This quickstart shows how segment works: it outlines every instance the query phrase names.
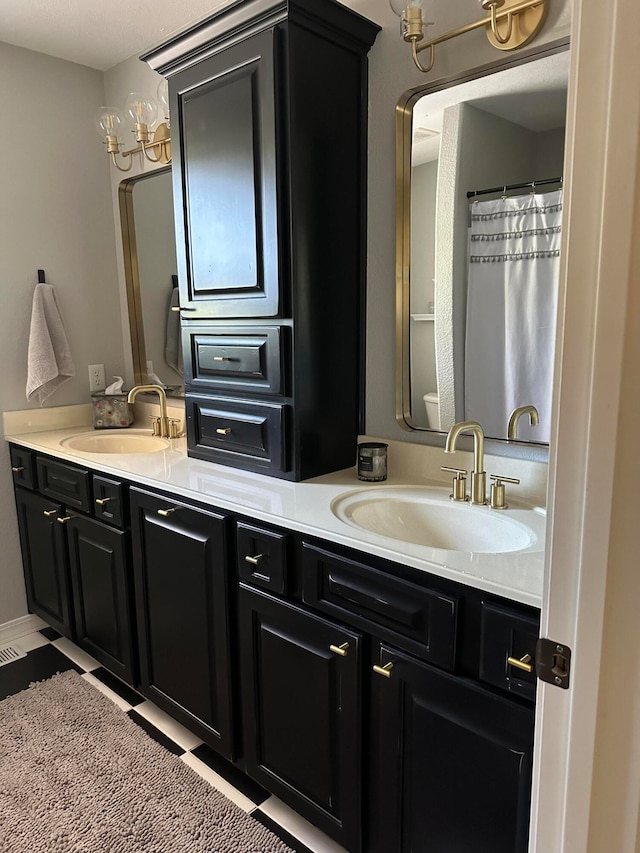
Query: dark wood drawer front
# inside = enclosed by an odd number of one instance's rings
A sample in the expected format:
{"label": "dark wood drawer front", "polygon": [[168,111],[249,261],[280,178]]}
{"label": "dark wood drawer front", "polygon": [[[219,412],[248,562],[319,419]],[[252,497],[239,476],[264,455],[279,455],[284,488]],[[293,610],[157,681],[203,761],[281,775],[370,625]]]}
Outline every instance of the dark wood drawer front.
{"label": "dark wood drawer front", "polygon": [[237,548],[238,570],[240,579],[280,594],[286,594],[287,587],[288,535],[283,533],[263,529],[240,521],[237,526]]}
{"label": "dark wood drawer front", "polygon": [[187,427],[191,455],[228,464],[230,459],[238,467],[246,467],[270,470],[284,470],[284,406],[256,403],[246,403],[218,398],[195,397],[186,394]]}
{"label": "dark wood drawer front", "polygon": [[303,545],[303,600],[310,605],[326,612],[337,615],[355,625],[369,630],[381,637],[390,638],[421,658],[449,670],[453,669],[455,660],[457,605],[456,598],[391,576],[365,565],[337,556],[305,541]]}
{"label": "dark wood drawer front", "polygon": [[97,475],[93,475],[94,514],[97,518],[122,528],[127,525],[128,516],[126,504],[126,487],[119,481]]}
{"label": "dark wood drawer front", "polygon": [[212,387],[239,391],[249,390],[253,393],[280,394],[284,392],[282,379],[281,338],[286,330],[278,328],[231,328],[214,330],[200,327],[183,329],[185,351],[191,355],[185,361],[185,381],[187,386],[195,389]]}
{"label": "dark wood drawer front", "polygon": [[15,484],[23,486],[27,488],[32,489],[36,487],[34,464],[32,452],[28,450],[18,447],[10,446],[10,455],[12,475]]}
{"label": "dark wood drawer front", "polygon": [[[489,602],[483,602],[481,622],[480,677],[484,681],[526,699],[535,700],[536,689],[535,660],[535,648],[539,633],[539,617],[527,612]],[[531,671],[526,671],[530,665]]]}
{"label": "dark wood drawer front", "polygon": [[90,474],[88,470],[45,458],[37,457],[37,474],[40,491],[50,497],[61,501],[71,507],[87,512],[91,512],[90,485]]}

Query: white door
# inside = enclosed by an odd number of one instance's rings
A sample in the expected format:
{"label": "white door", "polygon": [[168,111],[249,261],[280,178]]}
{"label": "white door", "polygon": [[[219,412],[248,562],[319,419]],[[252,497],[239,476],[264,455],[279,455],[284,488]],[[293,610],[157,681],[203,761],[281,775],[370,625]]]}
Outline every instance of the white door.
{"label": "white door", "polygon": [[[536,853],[628,852],[635,850],[638,814],[637,790],[618,792],[626,802],[617,806],[616,838],[605,848],[594,845],[590,816],[608,562],[626,309],[631,276],[640,116],[640,10],[636,0],[574,0],[572,63],[565,172],[564,285],[557,352],[555,414],[549,471],[550,494],[547,555],[541,635],[569,645],[573,652],[570,689],[565,690],[539,683],[530,850]],[[629,732],[629,749],[636,749],[636,768],[640,763],[636,731]],[[621,656],[628,652],[632,662],[638,654],[636,645],[619,651]],[[627,554],[634,567],[638,565],[636,554]],[[630,786],[639,785],[637,772]],[[591,818],[600,805],[596,799]]]}

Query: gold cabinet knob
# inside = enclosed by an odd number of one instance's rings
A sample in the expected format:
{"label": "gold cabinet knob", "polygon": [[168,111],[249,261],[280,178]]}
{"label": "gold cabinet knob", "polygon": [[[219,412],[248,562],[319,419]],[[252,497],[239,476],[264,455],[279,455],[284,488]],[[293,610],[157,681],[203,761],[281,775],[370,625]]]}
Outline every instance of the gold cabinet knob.
{"label": "gold cabinet knob", "polygon": [[346,656],[349,648],[349,644],[350,643],[346,642],[338,646],[331,644],[329,648],[332,652],[342,657]]}
{"label": "gold cabinet knob", "polygon": [[232,429],[228,427],[226,428],[218,428],[216,429],[216,433],[220,435],[227,435],[231,433]]}
{"label": "gold cabinet knob", "polygon": [[25,470],[24,466],[12,466],[11,470],[15,473],[19,473]]}
{"label": "gold cabinet knob", "polygon": [[43,514],[45,517],[49,517],[57,515],[58,511],[57,509],[52,509],[54,510],[44,511]]}
{"label": "gold cabinet knob", "polygon": [[176,506],[171,508],[165,509],[159,509],[157,512],[158,515],[163,517],[167,517],[171,515],[179,509],[180,507]]}
{"label": "gold cabinet knob", "polygon": [[110,497],[104,497],[106,498],[96,499],[95,501],[96,505],[100,506],[104,506],[105,505],[110,501],[113,499]]}
{"label": "gold cabinet knob", "polygon": [[264,554],[258,554],[253,556],[251,555],[245,555],[245,561],[253,565],[258,565],[263,558]]}
{"label": "gold cabinet knob", "polygon": [[391,678],[392,672],[394,666],[394,662],[389,662],[383,666],[375,665],[373,667],[374,672],[387,678]]}
{"label": "gold cabinet knob", "polygon": [[68,521],[72,519],[72,517],[71,516],[68,516],[64,517],[59,517],[56,519],[58,523],[62,524],[66,524]]}
{"label": "gold cabinet knob", "polygon": [[509,665],[522,670],[530,674],[533,670],[533,666],[531,662],[532,658],[530,654],[526,654],[519,659],[511,656],[507,657],[507,662]]}

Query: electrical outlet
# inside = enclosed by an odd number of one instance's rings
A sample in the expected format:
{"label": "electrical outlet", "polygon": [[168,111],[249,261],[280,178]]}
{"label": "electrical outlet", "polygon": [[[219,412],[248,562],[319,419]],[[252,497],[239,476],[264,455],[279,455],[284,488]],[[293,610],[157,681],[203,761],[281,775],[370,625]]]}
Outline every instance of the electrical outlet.
{"label": "electrical outlet", "polygon": [[105,389],[105,372],[103,364],[97,364],[93,365],[89,365],[88,369],[89,373],[89,388],[91,393],[102,391]]}

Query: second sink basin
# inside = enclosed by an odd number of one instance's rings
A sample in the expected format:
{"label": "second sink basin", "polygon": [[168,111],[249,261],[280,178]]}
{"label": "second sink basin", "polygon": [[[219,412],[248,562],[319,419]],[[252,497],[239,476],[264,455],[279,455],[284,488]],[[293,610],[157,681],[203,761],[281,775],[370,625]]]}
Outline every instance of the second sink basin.
{"label": "second sink basin", "polygon": [[61,440],[61,446],[87,453],[112,454],[148,453],[162,451],[170,447],[170,442],[165,439],[153,436],[147,432],[141,433],[117,430],[117,431],[102,432],[98,431],[84,433]]}
{"label": "second sink basin", "polygon": [[542,539],[544,532],[544,515],[531,509],[516,508],[503,511],[492,511],[485,507],[472,506],[467,503],[454,503],[449,500],[447,490],[427,487],[380,487],[353,491],[340,496],[333,501],[331,508],[336,517],[352,526],[398,540],[443,550],[479,553],[501,553],[533,549]]}

